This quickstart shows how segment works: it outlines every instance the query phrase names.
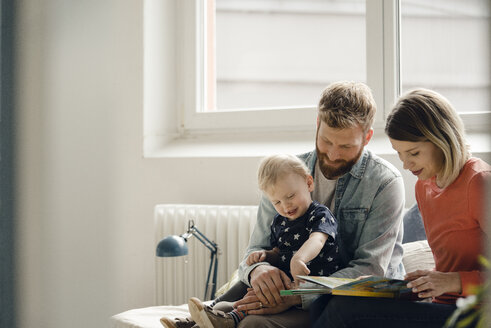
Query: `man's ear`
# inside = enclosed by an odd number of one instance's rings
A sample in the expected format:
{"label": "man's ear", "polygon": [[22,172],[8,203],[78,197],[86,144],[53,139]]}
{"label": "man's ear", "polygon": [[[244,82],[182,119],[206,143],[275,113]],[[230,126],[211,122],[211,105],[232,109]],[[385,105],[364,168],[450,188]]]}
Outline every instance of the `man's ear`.
{"label": "man's ear", "polygon": [[370,128],[370,129],[365,136],[364,142],[364,146],[368,144],[372,137],[374,132],[373,128]]}
{"label": "man's ear", "polygon": [[306,179],[306,180],[308,187],[309,192],[312,192],[314,189],[314,181],[312,176],[310,175],[308,175]]}

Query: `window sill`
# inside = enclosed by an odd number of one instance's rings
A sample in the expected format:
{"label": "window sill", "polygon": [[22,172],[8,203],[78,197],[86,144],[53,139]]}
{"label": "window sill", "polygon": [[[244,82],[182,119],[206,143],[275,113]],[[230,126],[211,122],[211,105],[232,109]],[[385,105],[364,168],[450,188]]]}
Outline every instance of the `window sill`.
{"label": "window sill", "polygon": [[[294,132],[290,133],[282,132],[268,133],[262,132],[243,134],[232,133],[216,135],[181,137],[177,138],[149,137],[145,138],[145,158],[230,158],[261,157],[275,153],[285,153],[298,154],[311,151],[315,148],[315,131],[310,132]],[[467,134],[467,139],[471,146],[471,153],[476,154],[491,153],[491,138],[488,133],[477,132]],[[376,131],[367,148],[379,155],[396,154],[383,131]]]}

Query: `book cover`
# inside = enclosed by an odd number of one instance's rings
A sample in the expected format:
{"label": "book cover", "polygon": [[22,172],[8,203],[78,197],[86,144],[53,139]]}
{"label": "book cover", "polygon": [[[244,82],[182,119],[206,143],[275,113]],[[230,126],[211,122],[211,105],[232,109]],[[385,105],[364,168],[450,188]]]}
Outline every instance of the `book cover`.
{"label": "book cover", "polygon": [[332,295],[359,296],[389,298],[414,300],[418,299],[417,294],[413,293],[411,289],[406,286],[408,281],[375,276],[371,276],[363,279],[354,281],[337,287],[332,290]]}
{"label": "book cover", "polygon": [[290,295],[313,294],[330,293],[334,295],[356,296],[369,297],[375,297],[401,299],[414,300],[418,299],[417,294],[413,293],[410,288],[405,287],[409,281],[373,276],[358,280],[351,279],[313,276],[302,276],[301,279],[323,286],[322,288],[311,288],[295,289],[287,291],[280,291],[281,295]]}

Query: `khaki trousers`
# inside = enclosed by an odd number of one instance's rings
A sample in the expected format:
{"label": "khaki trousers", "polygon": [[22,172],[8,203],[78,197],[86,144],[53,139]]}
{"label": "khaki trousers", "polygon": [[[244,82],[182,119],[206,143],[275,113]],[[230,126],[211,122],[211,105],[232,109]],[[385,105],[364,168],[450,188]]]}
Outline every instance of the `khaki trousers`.
{"label": "khaki trousers", "polygon": [[[306,328],[310,327],[310,320],[308,311],[295,308],[292,308],[284,312],[278,314],[264,315],[248,315],[242,320],[237,328]],[[214,309],[222,311],[226,313],[232,311],[233,307],[232,306],[233,302],[220,302],[214,306]]]}

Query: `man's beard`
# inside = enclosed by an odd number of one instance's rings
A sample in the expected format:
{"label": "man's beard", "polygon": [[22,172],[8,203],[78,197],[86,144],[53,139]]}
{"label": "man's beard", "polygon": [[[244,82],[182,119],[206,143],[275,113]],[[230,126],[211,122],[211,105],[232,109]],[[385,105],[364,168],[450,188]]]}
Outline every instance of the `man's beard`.
{"label": "man's beard", "polygon": [[359,152],[353,159],[349,161],[341,160],[329,161],[327,154],[320,152],[316,144],[317,157],[320,169],[325,178],[333,180],[341,176],[350,171],[353,166],[359,159],[363,151],[363,147],[361,147]]}

